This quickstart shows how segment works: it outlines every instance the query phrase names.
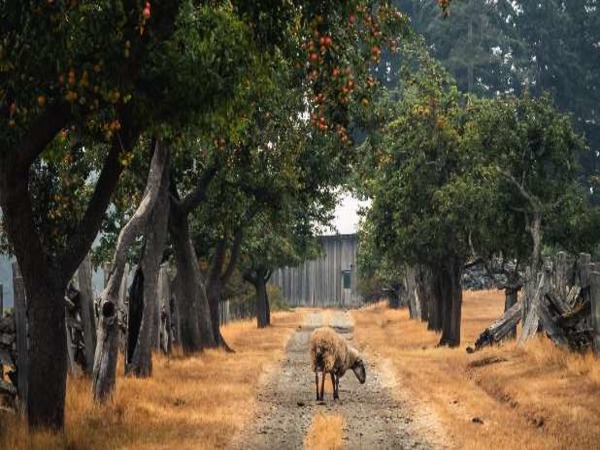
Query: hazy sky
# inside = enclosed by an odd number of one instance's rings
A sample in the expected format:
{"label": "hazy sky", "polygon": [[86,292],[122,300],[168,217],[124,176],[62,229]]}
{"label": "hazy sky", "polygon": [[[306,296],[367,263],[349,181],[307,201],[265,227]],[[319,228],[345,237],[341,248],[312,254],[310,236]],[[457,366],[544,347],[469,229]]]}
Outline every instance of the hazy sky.
{"label": "hazy sky", "polygon": [[[344,194],[341,198],[335,212],[335,218],[333,224],[337,230],[337,233],[342,234],[349,234],[356,233],[358,229],[359,217],[357,213],[359,207],[368,205],[369,201],[360,201],[348,194]],[[327,235],[332,234],[336,234],[336,230],[329,230],[323,233]]]}

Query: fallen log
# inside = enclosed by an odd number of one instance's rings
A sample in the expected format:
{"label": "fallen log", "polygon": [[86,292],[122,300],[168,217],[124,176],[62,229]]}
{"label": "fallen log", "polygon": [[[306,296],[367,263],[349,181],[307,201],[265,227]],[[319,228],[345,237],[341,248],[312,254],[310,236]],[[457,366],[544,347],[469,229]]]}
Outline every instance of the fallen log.
{"label": "fallen log", "polygon": [[497,344],[509,336],[512,329],[518,324],[521,319],[522,313],[522,303],[518,302],[508,309],[501,318],[497,320],[489,327],[481,333],[474,345],[474,347],[467,347],[467,352],[472,353],[486,346]]}

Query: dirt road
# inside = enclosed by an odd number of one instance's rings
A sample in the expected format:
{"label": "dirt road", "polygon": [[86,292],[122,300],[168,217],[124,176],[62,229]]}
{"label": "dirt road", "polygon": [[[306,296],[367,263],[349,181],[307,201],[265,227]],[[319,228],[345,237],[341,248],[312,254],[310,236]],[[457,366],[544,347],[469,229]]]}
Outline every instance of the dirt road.
{"label": "dirt road", "polygon": [[259,403],[255,420],[234,439],[233,449],[301,449],[314,413],[339,414],[344,418],[343,438],[347,449],[370,449],[433,448],[427,439],[414,426],[408,406],[395,399],[391,391],[396,383],[390,370],[386,370],[385,364],[367,360],[367,382],[362,386],[350,371],[340,380],[340,400],[334,402],[330,393],[325,395],[325,403],[315,402],[314,377],[309,365],[309,340],[312,329],[325,325],[330,325],[352,342],[353,323],[349,315],[342,311],[312,312],[307,315],[305,322],[292,336],[287,346],[285,360],[268,375],[258,398]]}

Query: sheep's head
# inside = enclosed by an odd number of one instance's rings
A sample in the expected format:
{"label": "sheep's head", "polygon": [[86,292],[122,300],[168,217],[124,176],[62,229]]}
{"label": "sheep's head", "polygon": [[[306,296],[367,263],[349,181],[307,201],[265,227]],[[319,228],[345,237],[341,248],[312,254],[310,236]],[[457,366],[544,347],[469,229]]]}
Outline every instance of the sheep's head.
{"label": "sheep's head", "polygon": [[361,358],[358,358],[352,366],[351,368],[353,371],[355,375],[361,384],[364,384],[366,380],[366,371],[364,363]]}

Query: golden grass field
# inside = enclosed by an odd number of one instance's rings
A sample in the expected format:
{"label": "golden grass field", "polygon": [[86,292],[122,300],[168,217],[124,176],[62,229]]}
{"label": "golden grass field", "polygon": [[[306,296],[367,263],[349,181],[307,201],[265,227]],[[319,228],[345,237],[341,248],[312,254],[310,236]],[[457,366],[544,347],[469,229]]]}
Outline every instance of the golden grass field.
{"label": "golden grass field", "polygon": [[284,354],[285,342],[301,321],[303,311],[277,313],[273,314],[273,326],[263,330],[257,330],[255,320],[238,322],[222,328],[223,335],[237,353],[231,354],[216,350],[206,351],[200,356],[190,358],[155,356],[153,377],[148,379],[124,378],[120,366],[115,398],[111,404],[101,407],[95,406],[92,401],[90,379],[69,377],[66,410],[66,428],[63,436],[40,432],[29,435],[25,423],[10,415],[0,415],[0,449],[38,449],[42,450],[61,449],[212,449],[225,447],[244,423],[252,418],[252,406],[260,383],[261,375]]}
{"label": "golden grass field", "polygon": [[333,414],[317,413],[313,418],[305,439],[304,445],[307,450],[340,450],[344,448],[343,441],[343,428],[344,424],[343,417],[337,414]]}
{"label": "golden grass field", "polygon": [[[464,449],[550,449],[554,448],[585,449],[600,448],[600,360],[592,354],[581,355],[565,352],[543,337],[536,337],[523,348],[518,348],[514,342],[498,347],[485,349],[472,355],[465,353],[466,343],[473,343],[481,331],[502,314],[504,299],[501,291],[482,291],[464,293],[461,347],[456,349],[435,348],[440,335],[426,330],[426,324],[408,318],[408,310],[389,310],[382,304],[351,313],[356,321],[355,339],[366,349],[367,357],[389,360],[393,366],[399,386],[413,399],[415,408],[431,411],[449,435],[448,447]],[[489,357],[505,358],[503,362],[476,367],[468,364]],[[472,422],[475,417],[482,420],[483,424]]]}

